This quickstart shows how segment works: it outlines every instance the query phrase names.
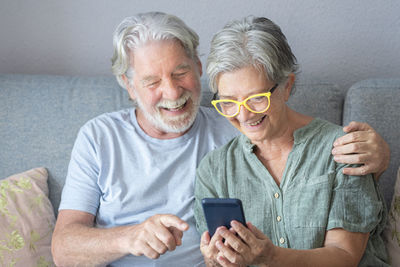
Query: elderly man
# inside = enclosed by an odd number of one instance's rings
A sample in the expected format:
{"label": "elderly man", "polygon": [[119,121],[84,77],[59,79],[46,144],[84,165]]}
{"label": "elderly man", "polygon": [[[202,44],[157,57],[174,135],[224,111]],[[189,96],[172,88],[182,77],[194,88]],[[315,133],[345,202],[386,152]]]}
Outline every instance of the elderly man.
{"label": "elderly man", "polygon": [[[198,35],[176,16],[160,13],[146,13],[127,18],[119,25],[114,34],[113,72],[121,86],[125,87],[135,103],[134,108],[101,115],[85,124],[79,132],[73,150],[53,238],[52,247],[55,263],[60,266],[80,265],[139,266],[192,266],[203,265],[203,258],[199,250],[199,236],[196,231],[192,207],[194,200],[193,184],[197,165],[206,153],[222,145],[238,134],[226,120],[210,109],[199,106],[201,96],[200,79],[202,72],[201,63],[197,55]],[[353,123],[345,130],[351,133],[337,140],[337,161],[362,164],[362,168],[347,169],[348,174],[367,172],[381,173],[387,166],[388,150],[387,145],[374,130],[365,124]]]}

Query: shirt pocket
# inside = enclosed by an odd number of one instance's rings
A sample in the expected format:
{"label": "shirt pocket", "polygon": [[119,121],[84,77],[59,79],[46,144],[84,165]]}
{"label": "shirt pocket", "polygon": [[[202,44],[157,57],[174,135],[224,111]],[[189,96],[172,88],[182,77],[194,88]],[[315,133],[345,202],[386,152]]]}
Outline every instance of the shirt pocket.
{"label": "shirt pocket", "polygon": [[335,175],[333,172],[315,177],[305,177],[297,182],[293,181],[296,184],[290,188],[285,195],[284,206],[284,211],[287,223],[293,228],[320,228],[325,229],[327,225],[332,191],[333,182]]}

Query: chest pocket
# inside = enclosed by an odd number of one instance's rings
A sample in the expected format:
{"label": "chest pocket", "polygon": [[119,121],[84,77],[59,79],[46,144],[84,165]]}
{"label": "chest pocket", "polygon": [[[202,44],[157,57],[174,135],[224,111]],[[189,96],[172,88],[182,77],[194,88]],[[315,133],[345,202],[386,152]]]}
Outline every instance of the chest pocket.
{"label": "chest pocket", "polygon": [[335,173],[330,173],[321,176],[308,178],[309,177],[304,177],[302,182],[297,183],[287,191],[285,195],[284,205],[285,217],[287,218],[286,222],[293,228],[326,228],[330,207],[330,203]]}

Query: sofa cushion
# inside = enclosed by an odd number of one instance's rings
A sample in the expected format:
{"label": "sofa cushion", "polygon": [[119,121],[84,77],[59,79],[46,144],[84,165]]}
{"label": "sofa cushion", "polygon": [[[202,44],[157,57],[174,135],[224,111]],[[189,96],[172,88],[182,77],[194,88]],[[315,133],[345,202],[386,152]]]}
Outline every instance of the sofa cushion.
{"label": "sofa cushion", "polygon": [[339,125],[342,125],[342,113],[345,93],[337,85],[326,83],[296,83],[294,94],[289,99],[288,104],[291,108],[298,112],[314,117],[318,117]]}
{"label": "sofa cushion", "polygon": [[5,179],[0,180],[0,266],[27,266],[47,266],[52,265],[51,246],[51,241],[52,233],[54,228],[55,218],[52,206],[48,198],[48,190],[47,181],[48,175],[45,168],[36,168],[25,172],[13,175]]}
{"label": "sofa cushion", "polygon": [[343,124],[347,124],[351,121],[357,121],[366,122],[372,126],[385,140],[389,144],[391,152],[391,159],[389,167],[382,176],[379,181],[380,187],[384,197],[387,206],[389,207],[391,202],[395,181],[396,173],[400,157],[400,141],[399,143],[400,131],[400,79],[369,79],[354,84],[348,91],[345,99]]}
{"label": "sofa cushion", "polygon": [[388,221],[384,234],[385,241],[390,261],[393,266],[400,266],[400,167],[399,167],[393,195],[392,204],[389,212]]}

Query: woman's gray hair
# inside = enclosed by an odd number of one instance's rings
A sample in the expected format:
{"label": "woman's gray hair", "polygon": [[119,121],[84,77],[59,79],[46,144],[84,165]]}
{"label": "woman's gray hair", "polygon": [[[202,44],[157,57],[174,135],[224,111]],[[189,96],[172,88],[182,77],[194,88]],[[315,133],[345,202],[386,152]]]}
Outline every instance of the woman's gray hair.
{"label": "woman's gray hair", "polygon": [[212,40],[211,45],[210,53],[207,60],[207,73],[209,77],[210,87],[213,92],[217,93],[217,80],[220,73],[229,72],[248,66],[253,66],[264,72],[269,80],[275,83],[280,83],[284,81],[290,73],[296,73],[298,69],[297,61],[288,44],[285,36],[281,31],[280,27],[267,18],[249,16],[239,21],[233,21],[227,24],[222,30],[215,34]]}
{"label": "woman's gray hair", "polygon": [[113,35],[113,43],[114,53],[112,59],[112,72],[116,77],[118,82],[122,87],[126,87],[122,77],[125,74],[131,82],[134,72],[130,65],[129,51],[133,50],[149,41],[153,40],[157,41],[164,40],[170,40],[174,39],[179,41],[185,50],[187,55],[197,61],[197,49],[199,42],[199,36],[181,20],[178,17],[160,12],[148,12],[125,18],[117,27]]}

